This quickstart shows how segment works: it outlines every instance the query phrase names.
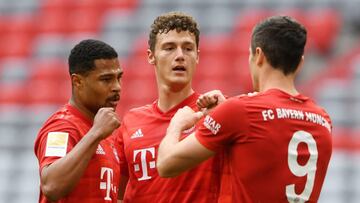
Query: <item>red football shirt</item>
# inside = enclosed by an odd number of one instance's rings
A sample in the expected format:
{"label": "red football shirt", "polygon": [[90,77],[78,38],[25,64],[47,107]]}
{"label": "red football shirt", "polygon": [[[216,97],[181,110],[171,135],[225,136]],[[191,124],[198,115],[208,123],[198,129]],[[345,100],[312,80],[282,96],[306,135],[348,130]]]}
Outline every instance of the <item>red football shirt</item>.
{"label": "red football shirt", "polygon": [[[103,203],[117,202],[117,198],[119,183],[120,171],[118,154],[111,137],[101,141],[98,147],[82,177],[78,183],[68,195],[57,202],[62,203],[72,203],[85,202],[96,203],[105,202]],[[92,122],[81,114],[77,109],[69,104],[67,104],[55,113],[49,118],[41,129],[35,142],[35,153],[39,161],[40,169],[39,168],[40,174],[43,167],[50,164],[64,156],[76,145],[89,130],[92,126]],[[44,203],[49,202],[40,190],[39,202]]]}
{"label": "red football shirt", "polygon": [[229,150],[229,157],[232,169],[232,177],[233,202],[317,202],[325,176],[332,150],[331,128],[331,120],[325,111],[308,98],[301,95],[293,96],[276,89],[272,89],[252,96],[251,94],[230,99],[218,107],[202,120],[196,135],[197,139],[206,147],[211,150],[216,151],[225,147]]}
{"label": "red football shirt", "polygon": [[[156,162],[159,145],[166,133],[166,130],[172,117],[178,109],[187,105],[196,110],[196,101],[199,95],[195,93],[167,112],[162,112],[157,106],[157,101],[152,104],[130,110],[124,118],[118,136],[120,144],[124,151],[120,150],[121,174],[129,177],[129,180],[124,197],[124,202],[140,202],[138,203],[151,202],[162,203],[175,202],[179,203],[186,202],[207,203],[216,202],[219,196],[221,176],[222,160],[219,155],[210,159],[189,171],[173,178],[163,178],[159,177],[156,167]],[[194,127],[183,132],[183,137],[188,135],[195,131]]]}

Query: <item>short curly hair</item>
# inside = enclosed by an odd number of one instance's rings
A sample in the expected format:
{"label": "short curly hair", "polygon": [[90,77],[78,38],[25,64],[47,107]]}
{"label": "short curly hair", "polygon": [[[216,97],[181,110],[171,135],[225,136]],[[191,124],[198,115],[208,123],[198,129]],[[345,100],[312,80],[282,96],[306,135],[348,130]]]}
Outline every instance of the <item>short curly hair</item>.
{"label": "short curly hair", "polygon": [[118,57],[118,55],[114,48],[104,42],[98,40],[92,39],[83,40],[79,43],[72,49],[70,54],[68,58],[69,71],[70,75],[75,73],[78,74],[86,74],[95,68],[95,63],[93,62],[97,59],[113,59]]}
{"label": "short curly hair", "polygon": [[199,47],[199,38],[200,32],[197,23],[193,17],[184,13],[180,12],[173,11],[173,12],[164,13],[156,18],[151,26],[151,30],[149,36],[148,45],[151,51],[154,51],[156,42],[156,38],[157,34],[162,33],[167,33],[172,30],[176,30],[178,32],[184,31],[188,31],[193,34],[195,35],[196,43],[197,47]]}

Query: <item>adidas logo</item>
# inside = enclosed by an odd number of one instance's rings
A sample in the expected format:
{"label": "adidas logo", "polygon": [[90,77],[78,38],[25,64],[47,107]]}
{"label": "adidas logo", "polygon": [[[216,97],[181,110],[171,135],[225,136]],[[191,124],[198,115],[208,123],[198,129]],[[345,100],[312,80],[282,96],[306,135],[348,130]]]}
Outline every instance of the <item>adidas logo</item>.
{"label": "adidas logo", "polygon": [[103,149],[100,144],[99,144],[97,148],[96,153],[97,154],[105,155],[105,151]]}
{"label": "adidas logo", "polygon": [[138,129],[134,134],[132,134],[130,138],[132,139],[142,137],[144,136],[141,130],[142,129]]}

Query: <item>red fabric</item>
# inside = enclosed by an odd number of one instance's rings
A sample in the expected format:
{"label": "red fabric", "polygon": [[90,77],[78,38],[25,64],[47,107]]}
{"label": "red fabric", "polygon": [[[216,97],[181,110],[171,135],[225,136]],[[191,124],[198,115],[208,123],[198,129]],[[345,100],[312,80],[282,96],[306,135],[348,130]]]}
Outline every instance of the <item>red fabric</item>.
{"label": "red fabric", "polygon": [[[232,187],[233,193],[232,198],[233,202],[288,202],[286,188],[290,189],[291,185],[295,184],[295,193],[300,194],[304,191],[305,183],[313,183],[313,188],[310,184],[306,187],[310,190],[308,202],[317,202],[328,165],[332,150],[331,121],[327,113],[308,98],[301,95],[293,96],[279,90],[273,89],[255,95],[245,95],[230,99],[218,107],[202,120],[196,135],[197,139],[208,149],[215,151],[225,148],[229,150],[229,156],[232,174]],[[313,113],[321,118],[319,124],[307,120],[307,113]],[[283,110],[295,110],[303,112],[303,117],[293,112],[288,114],[284,118]],[[294,170],[304,168],[307,173],[300,175]],[[313,139],[306,137],[304,131],[309,133]],[[312,159],[318,162],[309,161],[310,154],[312,154]],[[288,150],[291,145],[296,150]],[[316,154],[313,148],[318,149]],[[299,143],[293,144],[298,139]],[[327,123],[326,127],[321,124]],[[309,164],[307,168],[304,164]],[[315,174],[312,179],[311,174]]]}
{"label": "red fabric", "polygon": [[[119,184],[120,175],[119,162],[115,151],[117,151],[114,146],[111,136],[100,142],[99,146],[101,146],[105,154],[94,154],[88,166],[79,182],[68,195],[57,202],[62,203],[88,202],[92,203],[109,202],[117,203],[117,195]],[[45,151],[48,132],[65,132],[69,134],[67,149],[67,154],[79,142],[92,126],[92,122],[86,118],[76,109],[69,104],[67,104],[49,118],[41,129],[35,142],[35,153],[39,161],[40,168],[39,171],[41,174],[41,170],[44,166],[48,165],[61,158],[62,157],[45,157]],[[106,201],[105,198],[107,195],[107,189],[100,189],[101,184],[107,183],[109,174],[110,174],[111,183],[110,196],[111,200]],[[49,202],[40,190],[39,202],[44,203]],[[108,169],[112,169],[112,173]]]}
{"label": "red fabric", "polygon": [[[159,177],[155,166],[159,144],[165,135],[169,123],[172,117],[178,109],[187,105],[197,111],[196,102],[199,95],[193,94],[182,102],[167,112],[162,112],[157,106],[157,101],[153,104],[130,110],[128,114],[124,117],[121,130],[118,136],[120,144],[124,146],[124,151],[120,150],[121,172],[124,175],[129,175],[129,182],[124,197],[124,202],[155,202],[159,203],[178,202],[187,202],[206,203],[217,202],[219,194],[221,177],[221,173],[223,162],[220,155],[208,160],[192,170],[174,178],[163,178]],[[190,134],[196,129],[192,129],[182,135],[186,136]]]}

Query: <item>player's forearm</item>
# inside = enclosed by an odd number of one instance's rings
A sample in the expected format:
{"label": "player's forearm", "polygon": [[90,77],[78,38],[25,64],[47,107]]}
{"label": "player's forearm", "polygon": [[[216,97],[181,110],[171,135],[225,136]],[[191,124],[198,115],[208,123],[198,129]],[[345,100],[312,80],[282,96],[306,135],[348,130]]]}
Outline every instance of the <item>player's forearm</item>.
{"label": "player's forearm", "polygon": [[50,199],[54,201],[63,197],[67,195],[78,182],[82,176],[98,145],[100,141],[98,137],[95,132],[89,131],[73,149],[64,157],[56,161],[50,165],[43,168],[41,175],[41,180],[42,190],[45,195]]}
{"label": "player's forearm", "polygon": [[161,177],[172,177],[177,175],[178,173],[179,172],[173,170],[177,168],[170,164],[174,158],[173,149],[177,146],[175,145],[179,142],[179,138],[181,134],[181,129],[176,126],[177,125],[172,125],[170,124],[165,137],[164,137],[159,146],[157,162],[157,168],[158,172]]}

